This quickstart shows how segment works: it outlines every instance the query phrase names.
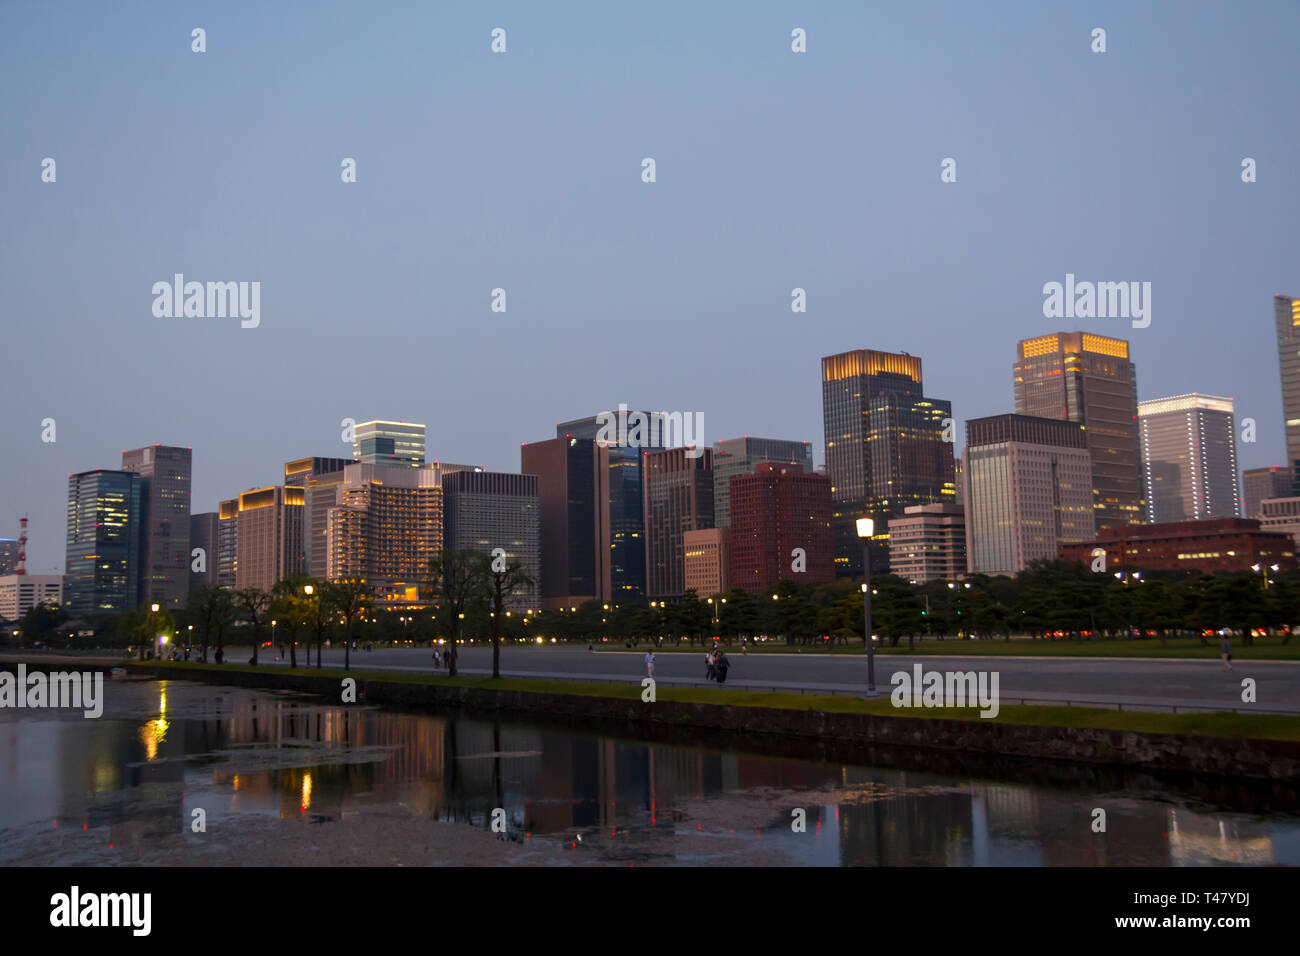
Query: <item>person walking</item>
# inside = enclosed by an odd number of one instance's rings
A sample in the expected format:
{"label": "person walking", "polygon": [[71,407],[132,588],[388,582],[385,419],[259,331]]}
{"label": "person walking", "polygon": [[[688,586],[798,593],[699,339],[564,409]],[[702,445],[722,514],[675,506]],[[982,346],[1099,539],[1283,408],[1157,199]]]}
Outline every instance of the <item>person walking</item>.
{"label": "person walking", "polygon": [[713,650],[711,648],[706,654],[706,679],[713,680],[715,669],[715,658]]}
{"label": "person walking", "polygon": [[647,676],[653,678],[655,665],[655,656],[653,651],[648,651],[644,659],[647,672]]}
{"label": "person walking", "polygon": [[720,650],[717,657],[714,667],[717,677],[717,682],[721,684],[725,683],[728,669],[730,665],[725,652]]}
{"label": "person walking", "polygon": [[1221,640],[1220,649],[1225,670],[1232,670],[1231,659],[1231,644],[1227,635],[1221,635]]}

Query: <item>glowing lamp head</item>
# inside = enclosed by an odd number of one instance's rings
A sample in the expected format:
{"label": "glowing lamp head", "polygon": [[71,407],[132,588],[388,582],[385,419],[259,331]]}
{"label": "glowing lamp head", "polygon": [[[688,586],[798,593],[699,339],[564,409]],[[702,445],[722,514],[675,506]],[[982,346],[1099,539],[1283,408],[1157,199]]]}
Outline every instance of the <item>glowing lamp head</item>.
{"label": "glowing lamp head", "polygon": [[874,530],[874,520],[868,517],[861,517],[856,520],[856,526],[857,534],[860,539],[866,539],[872,537]]}

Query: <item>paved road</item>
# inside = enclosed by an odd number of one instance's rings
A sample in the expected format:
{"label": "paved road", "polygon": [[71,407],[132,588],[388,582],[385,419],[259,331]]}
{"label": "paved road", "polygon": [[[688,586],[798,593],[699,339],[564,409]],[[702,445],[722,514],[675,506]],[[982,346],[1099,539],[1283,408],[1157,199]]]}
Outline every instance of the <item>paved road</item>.
{"label": "paved road", "polygon": [[[1221,707],[1300,714],[1300,662],[1236,661],[1229,672],[1217,661],[1149,660],[1080,658],[1045,658],[892,656],[876,659],[877,689],[886,694],[892,689],[891,675],[919,663],[926,670],[997,671],[1003,704],[1030,697],[1045,702],[1093,702],[1138,707]],[[759,690],[777,689],[860,694],[866,690],[866,656],[735,655],[726,686]],[[609,682],[638,681],[645,675],[644,652],[592,652],[577,648],[514,646],[501,650],[502,676],[601,680]],[[352,652],[354,668],[432,671],[431,651],[423,647]],[[655,680],[668,685],[714,686],[705,681],[703,654],[658,654]],[[486,675],[491,673],[491,649],[474,647],[461,649],[460,670],[469,675]],[[1256,680],[1256,704],[1241,702],[1243,677]],[[326,666],[342,666],[342,649],[325,650]],[[274,663],[274,655],[263,648],[259,663]],[[235,651],[227,660],[243,664],[245,651]]]}

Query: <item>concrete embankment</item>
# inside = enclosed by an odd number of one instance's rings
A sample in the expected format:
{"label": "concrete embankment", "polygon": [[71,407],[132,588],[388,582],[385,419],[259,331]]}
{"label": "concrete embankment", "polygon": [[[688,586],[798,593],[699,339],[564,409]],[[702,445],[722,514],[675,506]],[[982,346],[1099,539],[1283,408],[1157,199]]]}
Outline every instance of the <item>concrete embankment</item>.
{"label": "concrete embankment", "polygon": [[[842,741],[865,747],[877,746],[1006,757],[1053,760],[1154,771],[1174,771],[1292,782],[1300,779],[1300,741],[1143,732],[1097,728],[1028,725],[989,720],[960,720],[664,700],[648,703],[638,699],[463,686],[355,676],[358,702],[439,711],[454,708],[465,712],[522,714],[591,723],[706,729],[744,736],[746,746],[761,751],[765,739]],[[136,662],[126,666],[129,672],[171,679],[189,679],[241,687],[296,690],[340,702],[343,672],[321,674],[255,671],[200,665],[170,666]]]}

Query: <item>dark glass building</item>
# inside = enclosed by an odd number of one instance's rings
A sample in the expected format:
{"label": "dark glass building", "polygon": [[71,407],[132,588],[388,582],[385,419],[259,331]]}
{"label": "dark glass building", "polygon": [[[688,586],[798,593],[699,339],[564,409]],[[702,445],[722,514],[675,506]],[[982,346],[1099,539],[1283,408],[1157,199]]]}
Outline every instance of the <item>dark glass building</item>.
{"label": "dark glass building", "polygon": [[526,444],[521,449],[521,473],[536,476],[539,502],[540,580],[541,605],[545,609],[573,608],[591,599],[606,602],[611,600],[610,531],[610,449],[590,439],[571,437]]}
{"label": "dark glass building", "polygon": [[[646,592],[645,529],[643,510],[643,448],[614,443],[608,446],[610,464],[609,485],[610,564],[611,586],[614,601],[618,603],[637,603],[644,600]],[[557,438],[596,439],[603,426],[597,415],[588,418],[557,424]],[[657,413],[641,412],[646,422],[661,417]]]}
{"label": "dark glass building", "polygon": [[184,605],[189,591],[191,552],[189,538],[190,524],[192,451],[189,447],[155,445],[122,452],[122,470],[139,474],[143,480],[142,489],[143,503],[139,595],[141,603],[156,603],[174,610]]}
{"label": "dark glass building", "polygon": [[955,472],[952,440],[945,440],[945,424],[951,425],[951,402],[924,396],[920,357],[861,349],[822,358],[823,407],[827,471],[832,483],[834,555],[837,576],[862,576],[862,546],[856,532],[856,519],[871,516],[876,524],[871,556],[874,569],[887,567],[888,519],[902,516],[908,506],[956,500]]}
{"label": "dark glass building", "polygon": [[66,566],[64,598],[69,614],[74,617],[100,613],[116,613],[137,608],[141,602],[140,575],[143,530],[142,525],[144,479],[133,472],[97,469],[69,476],[67,511]]}
{"label": "dark glass building", "polygon": [[1127,341],[1080,332],[1062,332],[1020,341],[1018,345],[1018,359],[1013,369],[1017,414],[1072,421],[1084,426],[1092,463],[1095,521],[1098,529],[1145,522],[1145,501],[1139,439],[1136,376]]}
{"label": "dark glass building", "polygon": [[537,476],[496,472],[460,471],[441,477],[444,513],[444,547],[452,551],[471,550],[490,555],[495,548],[503,549],[507,562],[518,560],[533,580],[533,584],[520,587],[505,605],[515,612],[538,609],[537,582],[540,570],[539,501]]}

